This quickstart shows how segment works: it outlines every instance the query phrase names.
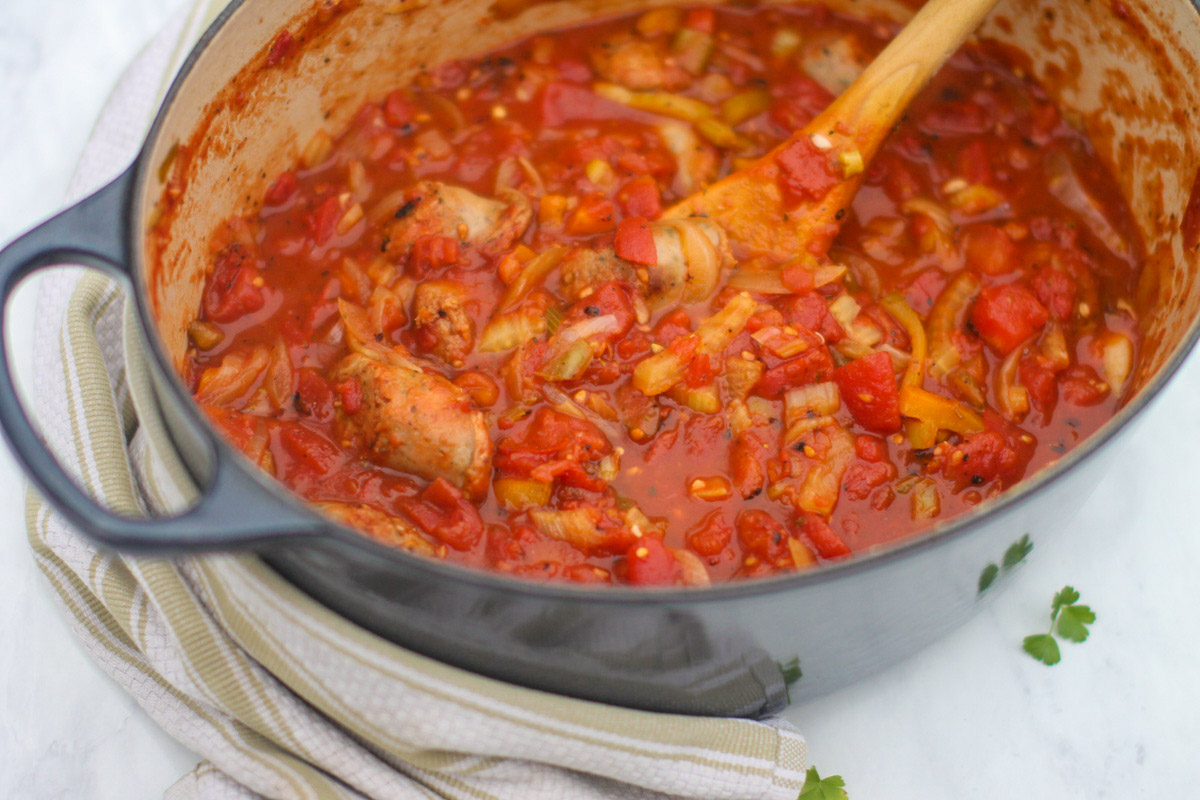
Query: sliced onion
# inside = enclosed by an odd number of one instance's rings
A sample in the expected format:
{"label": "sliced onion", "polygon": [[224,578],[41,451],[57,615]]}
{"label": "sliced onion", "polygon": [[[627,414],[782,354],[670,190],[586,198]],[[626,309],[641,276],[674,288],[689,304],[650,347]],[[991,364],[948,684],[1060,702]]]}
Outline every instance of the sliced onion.
{"label": "sliced onion", "polygon": [[947,210],[941,205],[926,197],[917,197],[904,200],[900,207],[906,212],[912,214],[919,214],[925,216],[931,220],[945,237],[952,237],[954,232],[954,225]]}
{"label": "sliced onion", "polygon": [[508,287],[497,305],[497,314],[512,310],[535,288],[541,285],[549,275],[559,264],[568,252],[566,247],[552,246],[527,262],[515,279]]}
{"label": "sliced onion", "polygon": [[912,520],[919,521],[933,519],[939,515],[941,510],[939,493],[935,482],[929,478],[924,478],[917,481],[913,488],[911,497],[912,509]]}
{"label": "sliced onion", "polygon": [[962,272],[940,293],[929,314],[927,324],[930,353],[929,371],[935,378],[942,379],[957,366],[962,358],[954,342],[953,331],[957,329],[958,318],[980,289],[980,281],[972,272]]}
{"label": "sliced onion", "polygon": [[791,389],[785,394],[785,414],[789,425],[793,422],[816,415],[824,416],[836,413],[841,408],[840,393],[836,383],[828,381],[821,383],[809,384]]}
{"label": "sliced onion", "polygon": [[782,295],[791,294],[792,290],[783,284],[781,271],[772,269],[739,268],[731,274],[727,282],[728,286],[739,290],[768,295]]}
{"label": "sliced onion", "polygon": [[1061,325],[1056,321],[1052,321],[1047,324],[1039,346],[1042,355],[1046,357],[1054,369],[1059,370],[1066,369],[1070,364],[1070,355],[1065,334]]}
{"label": "sliced onion", "polygon": [[1110,222],[1101,205],[1083,186],[1069,159],[1060,151],[1054,150],[1047,156],[1046,163],[1051,193],[1068,208],[1080,216],[1094,235],[1116,256],[1127,261],[1132,257],[1129,245]]}
{"label": "sliced onion", "polygon": [[557,338],[560,342],[569,343],[584,339],[588,339],[596,335],[614,332],[619,329],[620,325],[615,315],[607,314],[588,318],[567,327],[558,329]]}
{"label": "sliced onion", "polygon": [[593,424],[612,442],[620,441],[622,433],[612,423],[590,409],[583,407],[576,403],[554,384],[543,384],[542,391],[547,400],[555,404],[563,411],[579,418],[585,419]]}
{"label": "sliced onion", "polygon": [[583,550],[587,551],[603,543],[607,537],[599,527],[599,512],[592,508],[578,508],[566,510],[531,509],[528,513],[531,520],[540,533],[557,540],[567,542]]}
{"label": "sliced onion", "polygon": [[1114,395],[1120,395],[1132,370],[1134,353],[1133,344],[1129,338],[1123,334],[1114,332],[1109,332],[1102,337],[1100,341],[1102,352],[1102,364],[1107,381],[1111,388]]}
{"label": "sliced onion", "polygon": [[199,402],[224,405],[239,399],[248,391],[266,368],[270,360],[270,353],[266,347],[257,347],[248,351],[236,351],[226,354],[218,367],[208,368],[202,373],[196,395]]}
{"label": "sliced onion", "polygon": [[289,350],[281,337],[276,339],[264,377],[264,387],[275,409],[282,409],[287,405],[293,394],[294,374]]}
{"label": "sliced onion", "polygon": [[686,549],[670,548],[680,569],[681,582],[686,586],[708,586],[712,583],[707,568],[697,555]]}
{"label": "sliced onion", "polygon": [[996,395],[997,407],[1005,417],[1013,421],[1017,421],[1029,412],[1030,407],[1028,391],[1018,381],[1018,370],[1021,357],[1027,352],[1027,347],[1032,343],[1032,339],[1014,349],[1005,359],[997,372]]}

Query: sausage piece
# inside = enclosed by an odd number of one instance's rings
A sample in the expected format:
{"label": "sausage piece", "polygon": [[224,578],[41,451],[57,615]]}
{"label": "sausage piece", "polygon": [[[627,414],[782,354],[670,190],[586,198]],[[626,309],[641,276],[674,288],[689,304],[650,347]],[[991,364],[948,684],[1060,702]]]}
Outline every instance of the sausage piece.
{"label": "sausage piece", "polygon": [[474,324],[465,306],[466,292],[462,287],[451,281],[434,280],[418,284],[414,292],[413,305],[413,317],[417,338],[422,348],[455,368],[461,368],[474,346],[475,332]]}
{"label": "sausage piece", "polygon": [[334,502],[330,501],[313,503],[316,509],[351,528],[358,530],[386,544],[428,556],[434,556],[436,552],[434,545],[424,538],[416,528],[407,521],[365,504]]}
{"label": "sausage piece", "polygon": [[509,202],[482,197],[466,189],[432,181],[420,181],[408,191],[403,202],[396,211],[385,235],[384,253],[390,258],[406,258],[416,240],[430,236],[440,236],[456,239],[462,246],[473,249],[488,257],[499,256],[511,249],[527,228],[532,218],[532,210],[523,196],[513,192]]}
{"label": "sausage piece", "polygon": [[691,83],[691,75],[685,70],[667,60],[665,51],[654,43],[625,34],[619,34],[603,41],[590,52],[591,62],[597,73],[605,80],[635,90],[681,89]]}
{"label": "sausage piece", "polygon": [[732,252],[725,234],[719,226],[707,219],[697,218],[661,220],[647,224],[655,241],[657,263],[650,266],[636,266],[617,256],[611,247],[594,250],[580,248],[570,251],[560,264],[561,290],[570,300],[577,300],[604,283],[615,280],[633,284],[652,307],[675,301],[696,302],[707,298],[716,290],[721,272],[733,263]]}
{"label": "sausage piece", "polygon": [[483,414],[473,408],[467,394],[444,377],[402,365],[388,363],[356,351],[335,366],[332,376],[335,382],[353,379],[361,390],[361,400],[351,414],[340,409],[336,422],[338,434],[367,448],[374,462],[429,480],[442,476],[476,500],[486,493],[490,476],[492,448]]}

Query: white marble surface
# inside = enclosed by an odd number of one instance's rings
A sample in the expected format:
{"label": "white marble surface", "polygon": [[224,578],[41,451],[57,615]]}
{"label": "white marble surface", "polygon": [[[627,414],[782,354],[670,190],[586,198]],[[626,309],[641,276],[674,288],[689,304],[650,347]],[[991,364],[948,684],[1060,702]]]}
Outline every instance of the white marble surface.
{"label": "white marble surface", "polygon": [[[811,760],[825,773],[842,773],[853,800],[1068,798],[1194,797],[1200,772],[1194,756],[1200,739],[1200,538],[1191,501],[1200,485],[1200,403],[1200,360],[1193,358],[1148,415],[1132,445],[1069,530],[1039,547],[1010,590],[962,629],[908,662],[876,678],[787,713],[809,736]],[[60,617],[24,543],[23,481],[6,452],[0,451],[0,712],[0,798],[146,798],[159,796],[196,758],[161,733],[84,655]],[[184,0],[0,0],[0,243],[56,209],[91,124],[122,68]],[[1064,646],[1063,663],[1048,669],[1020,652],[1021,637],[1044,628],[1050,596],[1065,583],[1075,584],[1100,615],[1089,642]],[[33,293],[22,290],[10,329],[17,358],[28,354]]]}

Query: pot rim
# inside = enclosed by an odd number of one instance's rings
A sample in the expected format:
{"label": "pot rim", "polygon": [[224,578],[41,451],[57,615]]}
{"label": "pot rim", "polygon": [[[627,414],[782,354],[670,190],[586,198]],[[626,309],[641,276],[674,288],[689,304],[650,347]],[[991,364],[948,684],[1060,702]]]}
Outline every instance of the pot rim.
{"label": "pot rim", "polygon": [[[1200,337],[1200,314],[1192,319],[1188,331],[1169,358],[1134,398],[1073,450],[1002,493],[957,516],[907,538],[883,545],[850,559],[803,572],[728,582],[702,588],[641,588],[544,583],[520,579],[497,572],[435,560],[385,545],[314,511],[310,504],[252,465],[215,430],[184,385],[161,340],[146,292],[146,267],[141,232],[145,230],[139,200],[152,185],[156,170],[149,159],[177,95],[187,82],[196,63],[236,13],[254,0],[232,0],[197,40],[164,95],[134,165],[134,182],[127,216],[134,298],[140,325],[160,371],[165,374],[176,406],[207,436],[218,457],[240,461],[267,492],[326,523],[326,528],[314,538],[331,538],[390,561],[403,569],[423,571],[432,577],[468,583],[478,589],[538,599],[566,600],[579,603],[692,605],[734,598],[782,593],[895,564],[970,533],[973,527],[987,518],[998,517],[1045,490],[1107,444],[1157,397],[1195,349]],[[270,546],[290,546],[287,537],[269,540]],[[1200,17],[1200,0],[1190,0],[1188,5]],[[295,545],[301,545],[313,537],[296,538]]]}

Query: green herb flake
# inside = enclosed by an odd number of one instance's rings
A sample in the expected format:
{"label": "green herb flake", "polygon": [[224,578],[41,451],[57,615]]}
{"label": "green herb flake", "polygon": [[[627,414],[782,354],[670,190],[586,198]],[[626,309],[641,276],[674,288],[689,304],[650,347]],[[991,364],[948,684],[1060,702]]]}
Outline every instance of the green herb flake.
{"label": "green herb flake", "polygon": [[1026,636],[1023,642],[1023,650],[1036,659],[1047,665],[1057,664],[1061,659],[1059,646],[1050,633]]}
{"label": "green herb flake", "polygon": [[1002,565],[1003,569],[1007,570],[1024,560],[1027,555],[1032,551],[1033,547],[1028,534],[1025,534],[1017,541],[1010,545],[1003,556]]}
{"label": "green herb flake", "polygon": [[996,564],[992,563],[986,566],[981,572],[978,583],[978,594],[985,592],[992,584],[1001,570]]}
{"label": "green herb flake", "polygon": [[848,800],[848,796],[844,789],[845,784],[842,776],[836,775],[821,779],[816,768],[812,767],[807,770],[805,783],[797,800]]}

